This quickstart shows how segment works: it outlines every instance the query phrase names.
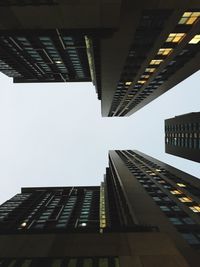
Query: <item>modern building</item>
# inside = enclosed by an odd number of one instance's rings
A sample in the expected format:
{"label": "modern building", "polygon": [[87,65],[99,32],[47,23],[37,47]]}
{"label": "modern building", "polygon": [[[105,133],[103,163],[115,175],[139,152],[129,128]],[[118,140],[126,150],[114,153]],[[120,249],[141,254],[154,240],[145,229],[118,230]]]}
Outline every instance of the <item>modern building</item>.
{"label": "modern building", "polygon": [[198,267],[200,257],[199,253],[200,245],[200,206],[199,195],[200,183],[196,178],[171,167],[139,152],[126,150],[128,151],[109,151],[109,166],[106,171],[104,181],[101,186],[83,187],[64,187],[22,188],[21,192],[0,206],[0,254],[1,266],[8,267],[26,267],[45,266],[60,267],[64,266],[73,267],[117,267],[121,266],[148,267],[162,266],[167,267]]}
{"label": "modern building", "polygon": [[102,116],[129,116],[136,111],[186,78],[199,69],[200,63],[199,46],[200,34],[199,30],[200,4],[198,0],[170,1],[152,1],[142,0],[138,2],[130,0],[119,0],[105,1],[93,0],[73,2],[69,0],[40,0],[36,1],[26,0],[9,0],[0,2],[0,71],[14,78],[14,82],[51,82],[92,81],[96,87],[98,97],[101,101],[102,111]]}
{"label": "modern building", "polygon": [[200,112],[194,112],[187,114],[181,115],[165,120],[165,151],[170,154],[181,157],[198,162],[200,162]]}
{"label": "modern building", "polygon": [[191,267],[199,264],[200,240],[200,180],[171,166],[157,160],[140,152],[127,150],[128,151],[111,151],[109,155],[110,172],[112,179],[118,182],[118,186],[125,194],[127,204],[135,221],[140,224],[150,224],[157,226],[160,232],[165,232],[174,242],[181,253],[186,259]]}

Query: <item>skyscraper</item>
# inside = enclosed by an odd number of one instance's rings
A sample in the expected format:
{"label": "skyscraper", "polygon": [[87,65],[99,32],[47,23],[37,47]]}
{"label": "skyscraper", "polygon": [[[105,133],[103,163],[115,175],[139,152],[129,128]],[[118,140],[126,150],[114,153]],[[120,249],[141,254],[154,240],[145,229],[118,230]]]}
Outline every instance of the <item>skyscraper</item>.
{"label": "skyscraper", "polygon": [[156,160],[136,151],[110,151],[109,156],[109,166],[106,171],[104,181],[101,186],[83,187],[64,187],[22,188],[21,192],[0,206],[0,257],[2,266],[31,266],[57,266],[79,267],[77,266],[106,267],[132,266],[141,267],[164,266],[168,267],[187,266],[197,267],[199,263],[199,257],[198,252],[200,247],[199,190],[200,184],[197,179]]}
{"label": "skyscraper", "polygon": [[125,198],[125,194],[112,184],[114,182],[108,169],[105,181],[100,187],[65,187],[43,188],[22,188],[22,192],[18,194],[0,206],[0,265],[6,267],[14,266],[23,267],[45,267],[49,266],[54,267],[60,267],[64,266],[73,267],[83,267],[87,266],[94,267],[115,267],[124,266],[131,267],[133,263],[138,267],[142,264],[146,267],[150,267],[153,263],[160,264],[165,258],[174,267],[178,266],[185,267],[189,266],[179,252],[173,242],[165,233],[160,233],[158,227],[149,224],[147,225],[137,223],[130,213]]}
{"label": "skyscraper", "polygon": [[176,117],[165,120],[165,151],[170,154],[181,157],[198,162],[200,162],[200,112],[192,112],[194,113],[185,114],[177,116]]}
{"label": "skyscraper", "polygon": [[0,20],[0,70],[9,76],[14,77],[14,82],[54,82],[93,81],[101,103],[103,116],[129,116],[136,111],[186,78],[199,69],[199,46],[200,34],[199,30],[200,4],[198,0],[190,1],[158,1],[152,1],[142,0],[137,3],[131,0],[95,1],[81,1],[74,3],[68,0],[35,1],[25,0],[21,1],[11,0],[1,1]]}
{"label": "skyscraper", "polygon": [[116,181],[119,181],[120,188],[125,192],[128,205],[138,223],[146,224],[150,223],[159,227],[160,232],[166,232],[173,240],[178,248],[188,261],[191,267],[199,262],[200,236],[200,180],[175,168],[157,160],[140,152],[127,150],[128,151],[111,151],[109,156],[110,168],[112,175]]}

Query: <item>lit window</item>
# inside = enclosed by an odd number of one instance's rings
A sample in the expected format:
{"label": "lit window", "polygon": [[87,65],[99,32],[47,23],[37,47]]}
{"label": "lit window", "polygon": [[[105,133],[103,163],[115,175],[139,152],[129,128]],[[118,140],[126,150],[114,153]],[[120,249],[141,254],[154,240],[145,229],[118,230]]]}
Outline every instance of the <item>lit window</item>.
{"label": "lit window", "polygon": [[164,61],[161,59],[157,59],[159,60],[151,60],[150,65],[159,65]]}
{"label": "lit window", "polygon": [[182,202],[192,202],[192,199],[191,199],[187,197],[183,197],[178,199]]}
{"label": "lit window", "polygon": [[193,207],[188,207],[194,212],[200,212],[200,206],[191,206]]}
{"label": "lit window", "polygon": [[195,35],[190,41],[189,44],[198,44],[200,41],[200,34],[197,34],[199,35]]}
{"label": "lit window", "polygon": [[184,24],[191,25],[195,23],[196,21],[200,16],[200,12],[185,12],[181,18],[179,22],[179,24]]}
{"label": "lit window", "polygon": [[139,80],[138,83],[141,84],[143,84],[147,82],[144,80]]}
{"label": "lit window", "polygon": [[161,48],[160,50],[159,48],[158,55],[168,56],[166,55],[169,55],[172,51],[174,49],[170,48]]}
{"label": "lit window", "polygon": [[178,183],[176,184],[180,187],[186,187],[186,185],[182,183]]}
{"label": "lit window", "polygon": [[187,34],[183,33],[170,33],[166,41],[167,42],[179,43],[185,36]]}
{"label": "lit window", "polygon": [[173,193],[171,194],[177,195],[182,194],[182,192],[178,190],[173,190],[169,192]]}
{"label": "lit window", "polygon": [[152,73],[157,69],[155,68],[146,68],[145,72],[149,72]]}
{"label": "lit window", "polygon": [[125,82],[125,85],[131,85],[132,82]]}
{"label": "lit window", "polygon": [[141,78],[148,79],[150,76],[151,75],[142,75]]}

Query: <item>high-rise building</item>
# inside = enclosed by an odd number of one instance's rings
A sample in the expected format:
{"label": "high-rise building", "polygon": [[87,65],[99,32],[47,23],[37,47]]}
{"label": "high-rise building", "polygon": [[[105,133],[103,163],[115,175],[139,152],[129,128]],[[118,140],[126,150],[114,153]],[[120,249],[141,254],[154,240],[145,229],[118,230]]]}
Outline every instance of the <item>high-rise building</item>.
{"label": "high-rise building", "polygon": [[61,267],[65,266],[72,267],[117,267],[121,266],[148,267],[162,266],[169,267],[197,267],[199,263],[200,235],[200,211],[199,194],[200,182],[195,178],[189,175],[136,151],[110,151],[109,156],[109,163],[104,180],[101,186],[83,187],[64,187],[22,188],[21,192],[0,206],[0,256],[1,266],[8,267],[28,267],[43,266]]}
{"label": "high-rise building", "polygon": [[181,157],[198,162],[200,162],[200,112],[194,112],[187,114],[181,115],[165,120],[165,151],[170,154]]}
{"label": "high-rise building", "polygon": [[127,203],[136,221],[140,224],[151,224],[159,227],[160,232],[166,232],[172,239],[178,248],[187,260],[190,266],[197,264],[200,250],[200,180],[175,168],[157,160],[140,152],[127,150],[128,151],[111,151],[109,157],[111,178],[112,176],[114,181],[118,181],[118,185],[125,193]]}
{"label": "high-rise building", "polygon": [[158,227],[149,224],[142,224],[138,223],[131,213],[127,204],[126,195],[118,185],[113,183],[117,182],[112,176],[112,171],[108,169],[104,183],[99,187],[76,187],[32,188],[22,188],[21,192],[0,206],[0,266],[5,267],[61,267],[65,266],[70,267],[115,267],[124,266],[131,267],[133,263],[137,267],[143,266],[148,267],[161,264],[162,261],[167,259],[171,267],[189,267],[185,260],[176,247],[172,240],[164,233],[159,232]]}
{"label": "high-rise building", "polygon": [[102,69],[102,81],[105,79],[106,83],[102,82],[102,116],[129,116],[189,76],[200,68],[199,59],[199,47],[200,35],[199,28],[200,6],[198,1],[189,2],[171,1],[153,1],[147,1],[143,0],[138,2],[130,1],[127,5],[127,1],[122,1],[120,26],[110,39],[102,40],[102,52],[107,47],[110,51],[108,62]]}
{"label": "high-rise building", "polygon": [[0,70],[9,76],[14,77],[14,82],[48,82],[93,81],[101,103],[103,116],[128,116],[136,111],[186,78],[199,69],[200,65],[199,45],[200,37],[199,27],[200,23],[200,4],[198,0],[190,1],[158,1],[152,1],[142,0],[138,2],[130,0],[99,1],[95,0],[72,2],[68,0],[49,0],[43,1],[19,0],[0,1]]}

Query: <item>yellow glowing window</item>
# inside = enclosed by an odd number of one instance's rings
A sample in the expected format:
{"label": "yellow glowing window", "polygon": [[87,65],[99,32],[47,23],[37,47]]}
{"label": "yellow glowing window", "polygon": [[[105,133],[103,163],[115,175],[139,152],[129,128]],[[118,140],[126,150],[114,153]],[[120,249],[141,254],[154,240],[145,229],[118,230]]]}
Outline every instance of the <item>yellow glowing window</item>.
{"label": "yellow glowing window", "polygon": [[147,82],[144,80],[139,80],[138,83],[141,84],[143,84]]}
{"label": "yellow glowing window", "polygon": [[145,72],[153,73],[156,69],[157,68],[146,68]]}
{"label": "yellow glowing window", "polygon": [[194,212],[200,212],[200,206],[194,206],[190,207],[190,209]]}
{"label": "yellow glowing window", "polygon": [[198,44],[200,41],[200,35],[196,35],[190,40],[189,44]]}
{"label": "yellow glowing window", "polygon": [[158,60],[151,60],[150,65],[158,65],[162,63],[164,61],[160,59]]}
{"label": "yellow glowing window", "polygon": [[125,85],[131,85],[132,82],[128,81],[130,82],[125,82]]}
{"label": "yellow glowing window", "polygon": [[186,34],[184,33],[170,33],[166,41],[166,42],[170,42],[177,43],[179,42],[184,38]]}
{"label": "yellow glowing window", "polygon": [[160,50],[159,48],[158,55],[168,56],[166,55],[169,55],[172,51],[174,49],[170,48],[161,48]]}
{"label": "yellow glowing window", "polygon": [[191,199],[187,197],[183,197],[178,199],[182,202],[192,202],[192,199]]}
{"label": "yellow glowing window", "polygon": [[141,78],[148,79],[150,76],[151,75],[142,75]]}
{"label": "yellow glowing window", "polygon": [[179,22],[179,24],[184,24],[191,25],[195,23],[200,16],[200,12],[185,12],[181,18]]}
{"label": "yellow glowing window", "polygon": [[186,187],[186,185],[182,183],[178,183],[176,184],[180,187]]}
{"label": "yellow glowing window", "polygon": [[169,192],[173,193],[171,194],[177,195],[182,194],[182,192],[178,190],[173,190]]}

